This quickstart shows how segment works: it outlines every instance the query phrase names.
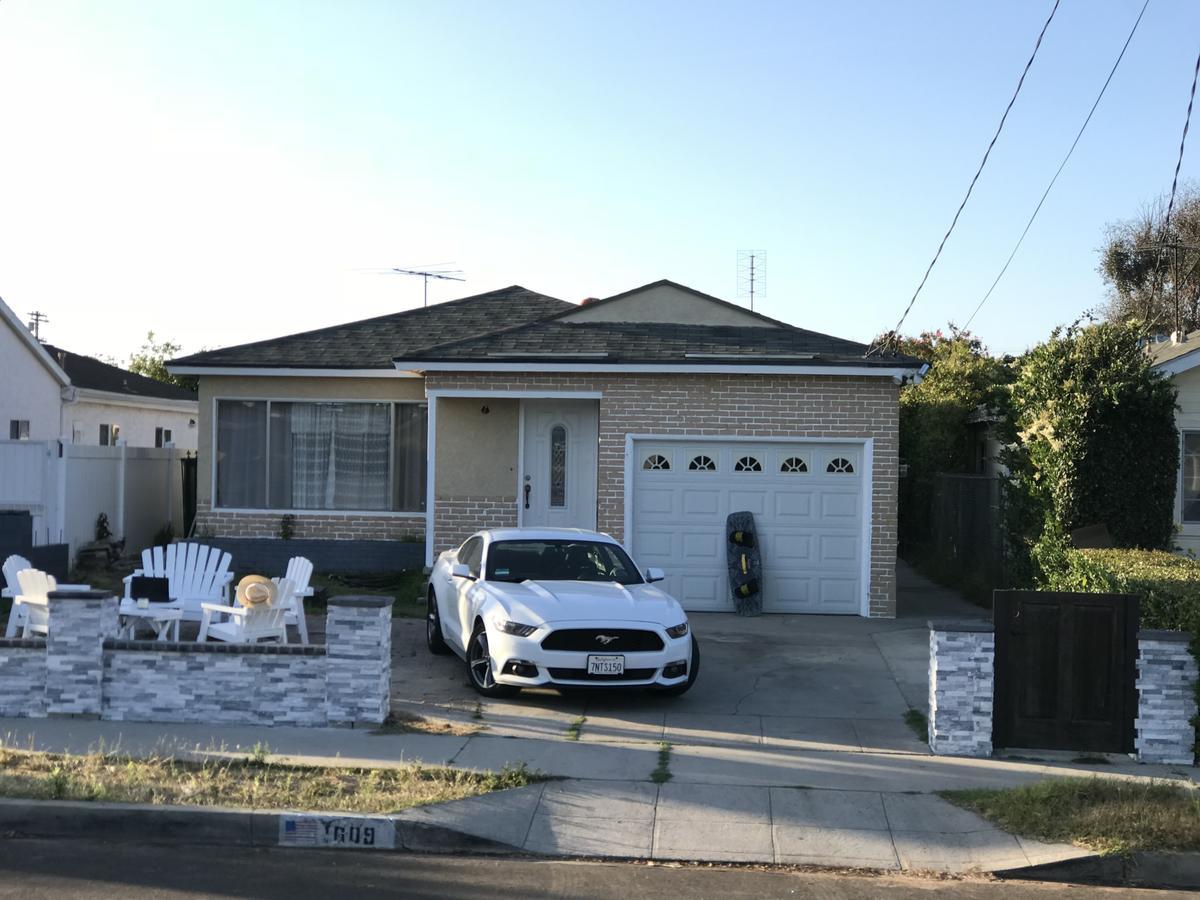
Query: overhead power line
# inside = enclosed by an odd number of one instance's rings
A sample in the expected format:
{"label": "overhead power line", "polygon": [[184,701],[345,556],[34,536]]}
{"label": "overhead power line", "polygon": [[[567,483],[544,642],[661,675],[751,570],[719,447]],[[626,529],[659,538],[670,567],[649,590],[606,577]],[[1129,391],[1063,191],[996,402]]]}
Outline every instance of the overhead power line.
{"label": "overhead power line", "polygon": [[1138,28],[1150,1],[1145,1],[1099,93],[1062,161],[1047,186],[1006,261],[991,285],[963,326],[964,330],[968,329],[976,316],[995,290],[1006,273],[1057,180],[1073,154],[1111,82]]}
{"label": "overhead power line", "polygon": [[[1164,220],[1162,232],[1162,248],[1166,247],[1168,240],[1170,223],[1178,185],[1179,176],[1183,160],[1197,85],[1197,81],[1200,76],[1200,54],[1198,54],[1194,70],[1193,77],[1177,159],[1166,214]],[[1151,335],[1161,315],[1161,309],[1155,319],[1147,324],[1147,333]],[[1161,267],[1161,252],[1155,266],[1155,275],[1156,281]],[[1175,288],[1176,292],[1178,288],[1177,282]]]}
{"label": "overhead power line", "polygon": [[[963,198],[951,222],[913,295],[893,330],[881,340],[885,342],[894,342],[903,324],[927,281],[958,221],[987,162],[991,152],[999,137],[1007,118],[1021,90],[1026,77],[1036,57],[1044,37],[1061,1],[1056,0],[1039,34],[1032,52],[1022,72],[1012,96],[1009,101]],[[882,344],[878,344],[868,352],[874,353],[881,348]]]}

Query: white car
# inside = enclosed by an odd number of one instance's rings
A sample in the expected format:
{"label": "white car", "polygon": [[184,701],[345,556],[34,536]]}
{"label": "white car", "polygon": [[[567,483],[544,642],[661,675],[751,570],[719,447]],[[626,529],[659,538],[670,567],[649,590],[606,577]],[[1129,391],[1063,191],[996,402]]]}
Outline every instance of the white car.
{"label": "white car", "polygon": [[454,652],[465,660],[472,686],[486,697],[510,696],[523,687],[554,686],[642,686],[680,695],[695,682],[700,662],[699,648],[680,603],[652,583],[665,577],[658,569],[640,572],[618,541],[601,533],[571,529],[514,528],[479,531],[456,549],[441,553],[432,570],[427,601],[427,644],[432,653]]}

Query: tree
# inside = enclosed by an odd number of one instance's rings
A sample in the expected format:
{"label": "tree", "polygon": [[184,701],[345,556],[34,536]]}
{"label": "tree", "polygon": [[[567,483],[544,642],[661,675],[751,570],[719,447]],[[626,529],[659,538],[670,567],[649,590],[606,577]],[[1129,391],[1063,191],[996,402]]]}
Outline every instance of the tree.
{"label": "tree", "polygon": [[1164,195],[1145,205],[1134,218],[1108,224],[1099,271],[1109,289],[1109,298],[1104,313],[1109,320],[1119,322],[1142,320],[1150,332],[1190,331],[1200,328],[1200,190],[1191,183],[1177,193],[1169,228],[1164,229],[1168,197]]}
{"label": "tree", "polygon": [[129,371],[160,381],[195,391],[199,380],[194,376],[176,376],[168,372],[165,364],[167,360],[178,356],[181,349],[180,345],[167,341],[155,342],[155,332],[149,330],[145,342],[139,350],[131,355],[128,366]]}
{"label": "tree", "polygon": [[1176,391],[1170,380],[1153,371],[1142,344],[1142,323],[1104,323],[1056,329],[1048,340],[1029,351],[1020,361],[1005,425],[1003,460],[1010,473],[1006,488],[1006,527],[1020,580],[1028,580],[1030,554],[1043,538],[1058,540],[1075,528],[1105,524],[1118,547],[1170,549],[1173,536],[1173,511],[1178,460],[1178,435],[1174,419]]}
{"label": "tree", "polygon": [[982,342],[972,334],[950,325],[947,331],[925,332],[916,337],[899,338],[899,351],[929,362],[930,368],[921,383],[903,386],[900,395],[899,432],[900,458],[908,467],[907,477],[902,479],[899,502],[900,535],[906,544],[922,543],[930,538],[934,477],[939,472],[969,472],[974,460],[973,451],[968,442],[967,418],[979,408],[994,409],[1004,401],[1003,386],[1009,378],[1005,362],[990,356]]}

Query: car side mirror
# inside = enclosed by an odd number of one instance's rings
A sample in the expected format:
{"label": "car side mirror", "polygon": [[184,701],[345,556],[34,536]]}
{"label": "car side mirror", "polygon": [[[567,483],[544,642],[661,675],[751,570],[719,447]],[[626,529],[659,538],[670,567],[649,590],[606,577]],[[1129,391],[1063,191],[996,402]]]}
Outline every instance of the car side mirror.
{"label": "car side mirror", "polygon": [[468,565],[461,563],[456,563],[451,566],[450,573],[452,577],[469,579],[474,580],[474,576],[472,574]]}
{"label": "car side mirror", "polygon": [[646,570],[645,576],[648,583],[652,583],[665,580],[665,572],[659,568],[651,567]]}

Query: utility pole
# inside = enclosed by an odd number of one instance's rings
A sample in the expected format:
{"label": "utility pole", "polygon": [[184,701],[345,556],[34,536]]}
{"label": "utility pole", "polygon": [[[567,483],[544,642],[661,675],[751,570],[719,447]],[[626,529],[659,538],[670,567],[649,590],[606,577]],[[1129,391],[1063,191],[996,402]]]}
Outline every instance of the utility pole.
{"label": "utility pole", "polygon": [[48,323],[49,319],[47,315],[39,311],[34,310],[30,315],[30,319],[28,327],[36,339],[40,341],[40,325],[44,323]]}

